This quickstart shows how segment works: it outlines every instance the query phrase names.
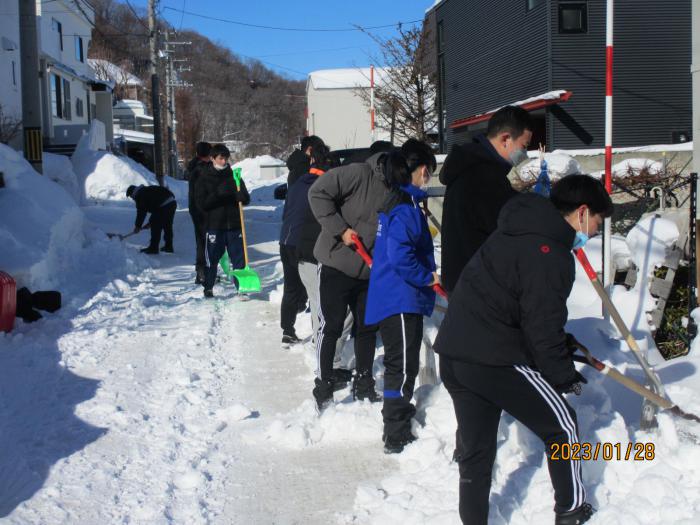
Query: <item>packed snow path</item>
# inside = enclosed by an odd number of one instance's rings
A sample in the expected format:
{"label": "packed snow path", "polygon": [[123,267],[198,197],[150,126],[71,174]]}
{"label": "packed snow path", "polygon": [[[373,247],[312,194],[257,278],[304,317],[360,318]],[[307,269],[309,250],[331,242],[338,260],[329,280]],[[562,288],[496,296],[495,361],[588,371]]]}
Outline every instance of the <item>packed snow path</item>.
{"label": "packed snow path", "polygon": [[[1,453],[3,469],[1,512],[12,523],[330,523],[351,515],[357,486],[364,481],[378,481],[397,466],[395,460],[384,456],[376,424],[366,440],[332,440],[308,447],[300,421],[313,430],[317,421],[311,399],[313,351],[300,346],[288,351],[280,348],[279,307],[267,294],[278,286],[276,235],[280,224],[271,206],[248,209],[252,220],[251,237],[263,240],[251,252],[264,279],[265,293],[242,302],[229,285],[216,285],[217,300],[203,300],[201,288],[193,284],[191,223],[186,212],[177,212],[175,254],[148,258],[134,252],[146,269],[109,282],[86,303],[62,319],[52,318],[19,327],[19,333],[5,339],[1,385],[4,402],[0,409],[3,422],[2,441],[14,447]],[[128,231],[134,213],[132,208],[86,208],[88,216],[106,230]],[[148,239],[144,232],[132,240],[135,248]],[[367,404],[363,410],[377,415],[381,407]],[[349,403],[347,390],[335,395]],[[338,433],[347,432],[338,418]]]}

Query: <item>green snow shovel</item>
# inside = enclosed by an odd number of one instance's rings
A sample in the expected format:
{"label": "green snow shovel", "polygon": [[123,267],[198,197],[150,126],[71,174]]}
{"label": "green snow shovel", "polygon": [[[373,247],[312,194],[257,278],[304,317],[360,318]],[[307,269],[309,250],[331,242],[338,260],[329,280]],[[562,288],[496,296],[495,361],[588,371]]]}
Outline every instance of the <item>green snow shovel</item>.
{"label": "green snow shovel", "polygon": [[[243,246],[245,266],[241,269],[232,269],[228,255],[226,251],[220,260],[220,264],[225,274],[230,278],[235,278],[238,282],[238,289],[240,293],[252,293],[261,291],[261,284],[260,279],[256,272],[249,267],[249,262],[247,248],[247,242],[244,219],[243,206],[239,200],[238,204],[240,216],[241,229],[243,241]],[[238,191],[240,191],[241,175],[241,168],[234,168],[233,175],[236,185]]]}

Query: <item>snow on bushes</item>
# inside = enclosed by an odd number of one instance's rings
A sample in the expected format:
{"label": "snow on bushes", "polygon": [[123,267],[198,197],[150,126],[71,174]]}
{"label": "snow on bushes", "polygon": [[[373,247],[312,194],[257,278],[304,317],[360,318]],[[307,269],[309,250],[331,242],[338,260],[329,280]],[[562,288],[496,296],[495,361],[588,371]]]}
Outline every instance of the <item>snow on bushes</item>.
{"label": "snow on bushes", "polygon": [[[547,163],[548,173],[551,180],[557,180],[565,176],[581,173],[581,165],[572,157],[563,153],[545,153],[545,159]],[[535,181],[540,173],[540,166],[541,162],[539,158],[529,160],[519,168],[520,178],[524,181]]]}

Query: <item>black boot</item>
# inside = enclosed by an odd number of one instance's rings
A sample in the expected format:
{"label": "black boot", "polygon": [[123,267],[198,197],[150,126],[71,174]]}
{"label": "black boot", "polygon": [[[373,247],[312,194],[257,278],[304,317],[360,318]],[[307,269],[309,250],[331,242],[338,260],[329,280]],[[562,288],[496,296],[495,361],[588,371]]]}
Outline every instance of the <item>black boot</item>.
{"label": "black boot", "polygon": [[363,372],[355,375],[352,387],[353,400],[368,400],[371,402],[378,402],[382,400],[381,395],[374,390],[375,382],[370,372]]}
{"label": "black boot", "polygon": [[158,247],[153,247],[149,246],[141,249],[141,253],[150,254],[158,254],[159,252]]}
{"label": "black boot", "polygon": [[214,296],[212,289],[204,289],[203,294],[205,298],[213,298]]}
{"label": "black boot", "polygon": [[195,284],[204,284],[205,280],[205,272],[204,268],[198,267],[196,269],[196,275]]}
{"label": "black boot", "polygon": [[161,249],[162,252],[170,253],[174,253],[174,250],[172,245],[164,245]]}
{"label": "black boot", "polygon": [[555,525],[579,525],[588,521],[596,510],[588,503],[583,503],[582,505],[571,511],[560,513],[555,513]]}
{"label": "black boot", "polygon": [[290,331],[284,331],[283,333],[282,342],[283,346],[288,347],[291,345],[300,343],[301,339],[297,336],[294,330]]}
{"label": "black boot", "polygon": [[418,439],[408,430],[397,435],[391,435],[383,434],[384,450],[386,454],[401,453],[406,445],[407,445]]}
{"label": "black boot", "polygon": [[324,381],[316,377],[315,382],[315,386],[312,392],[317,404],[318,411],[321,412],[329,406],[333,404],[333,396],[334,386],[333,381]]}

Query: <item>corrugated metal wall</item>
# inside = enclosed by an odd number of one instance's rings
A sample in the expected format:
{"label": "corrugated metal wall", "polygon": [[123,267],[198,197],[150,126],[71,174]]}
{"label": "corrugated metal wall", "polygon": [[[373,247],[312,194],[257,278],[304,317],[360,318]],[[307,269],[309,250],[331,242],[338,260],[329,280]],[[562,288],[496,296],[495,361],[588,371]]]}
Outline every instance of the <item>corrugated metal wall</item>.
{"label": "corrugated metal wall", "polygon": [[[654,0],[619,1],[615,3],[614,49],[614,98],[613,145],[618,146],[671,143],[673,130],[691,130],[691,88],[690,65],[691,59],[690,0],[669,0],[662,2]],[[570,89],[575,93],[569,102],[551,110],[548,117],[549,143],[558,148],[604,147],[605,71],[605,0],[588,0],[588,34],[560,34],[558,30],[558,11],[555,4],[551,10],[553,70],[553,87]]]}
{"label": "corrugated metal wall", "polygon": [[[570,101],[547,110],[548,148],[604,147],[605,44],[605,0],[588,0],[588,32],[584,34],[559,34],[558,0],[551,0],[526,13],[526,0],[503,2],[483,0],[445,0],[437,9],[437,17],[445,29],[445,45],[447,123],[554,89],[567,89],[575,92]],[[667,143],[672,141],[672,131],[691,131],[691,51],[691,0],[616,0],[615,7],[614,145],[621,146]],[[447,145],[468,140],[471,132],[455,132],[447,129]],[[551,33],[551,64],[548,57],[548,33]],[[547,11],[550,24],[547,28]]]}
{"label": "corrugated metal wall", "polygon": [[[487,111],[504,104],[540,94],[548,90],[547,30],[544,4],[526,13],[526,0],[514,0],[507,2],[488,0],[446,0],[437,9],[437,19],[443,23],[446,46],[445,50],[447,126],[453,121]],[[448,128],[446,137],[448,146],[455,142],[464,141],[463,133],[455,134]]]}

